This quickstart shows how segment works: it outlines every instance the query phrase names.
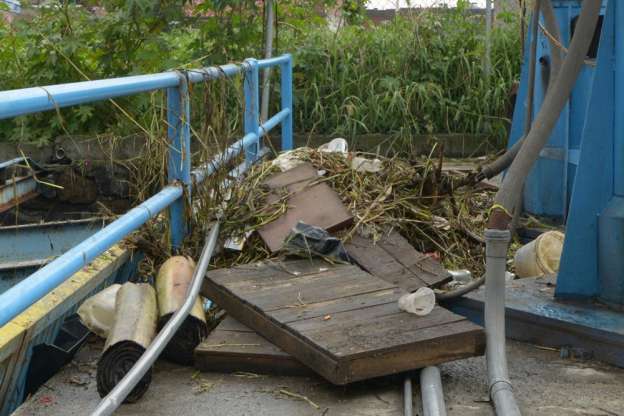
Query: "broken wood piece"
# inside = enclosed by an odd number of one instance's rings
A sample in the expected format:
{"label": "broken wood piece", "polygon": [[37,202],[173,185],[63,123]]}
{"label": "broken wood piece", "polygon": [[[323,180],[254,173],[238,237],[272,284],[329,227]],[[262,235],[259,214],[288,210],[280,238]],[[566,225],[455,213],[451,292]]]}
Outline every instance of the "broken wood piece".
{"label": "broken wood piece", "polygon": [[195,350],[195,368],[204,371],[224,372],[231,373],[241,372],[277,375],[311,375],[312,371],[293,357],[274,345],[264,338],[228,315]]}
{"label": "broken wood piece", "polygon": [[280,263],[258,263],[230,269],[208,271],[201,294],[212,299],[237,320],[254,330],[328,380],[339,385],[482,354],[484,350],[485,340],[482,328],[437,305],[429,315],[421,317],[404,312],[398,308],[397,300],[405,291],[352,265],[331,265],[320,260],[299,260]]}
{"label": "broken wood piece", "polygon": [[450,273],[437,261],[413,248],[409,242],[397,232],[384,233],[382,238],[376,242],[369,238],[356,234],[345,246],[350,257],[362,268],[375,276],[410,292],[415,291],[421,287],[438,287],[452,280]]}
{"label": "broken wood piece", "polygon": [[267,245],[271,252],[275,252],[281,249],[285,240],[294,226],[300,221],[310,225],[320,227],[328,231],[334,231],[347,226],[352,222],[352,216],[342,203],[338,194],[325,183],[312,184],[318,177],[316,169],[310,163],[305,163],[287,171],[275,174],[262,184],[275,191],[269,197],[269,201],[278,199],[280,194],[285,193],[289,194],[287,203],[288,207],[285,213],[274,221],[261,227],[258,231],[262,239]]}

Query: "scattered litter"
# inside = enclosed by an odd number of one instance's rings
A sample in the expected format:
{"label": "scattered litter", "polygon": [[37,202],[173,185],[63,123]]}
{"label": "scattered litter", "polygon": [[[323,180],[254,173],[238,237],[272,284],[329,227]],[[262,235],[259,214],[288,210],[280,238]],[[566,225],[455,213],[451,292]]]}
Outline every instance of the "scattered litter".
{"label": "scattered litter", "polygon": [[77,313],[81,321],[90,331],[103,338],[107,338],[113,325],[115,312],[115,301],[117,293],[122,285],[114,284],[107,287],[96,294],[86,299],[78,309]]}
{"label": "scattered litter", "polygon": [[399,308],[407,312],[422,316],[428,315],[433,309],[435,305],[435,292],[429,288],[425,287],[421,287],[415,292],[401,296],[398,301]]}
{"label": "scattered litter", "polygon": [[352,159],[351,164],[351,168],[358,172],[375,173],[382,171],[382,161],[376,158],[374,159],[368,159],[361,157],[356,156]]}
{"label": "scattered litter", "polygon": [[558,231],[549,231],[539,235],[536,239],[518,249],[514,257],[515,270],[518,277],[534,277],[557,273],[558,272],[564,239],[564,234]]}
{"label": "scattered litter", "polygon": [[348,145],[347,141],[343,138],[335,138],[329,142],[321,145],[318,149],[319,151],[329,153],[336,153],[345,156],[348,154]]}
{"label": "scattered litter", "polygon": [[331,315],[325,315],[323,318],[324,321],[327,321],[331,319]]}
{"label": "scattered litter", "polygon": [[449,270],[449,272],[453,278],[453,280],[461,284],[466,284],[472,281],[472,274],[469,270],[463,269],[459,270]]}
{"label": "scattered litter", "polygon": [[287,238],[283,248],[287,253],[295,255],[301,255],[305,257],[316,256],[320,256],[334,260],[349,262],[349,257],[341,241],[337,238],[333,237],[324,229],[306,224],[302,222],[298,222]]}
{"label": "scattered litter", "polygon": [[281,172],[287,171],[296,167],[304,163],[302,160],[297,157],[295,151],[287,151],[279,154],[276,158],[271,161],[271,166],[277,167]]}
{"label": "scattered litter", "polygon": [[320,409],[320,406],[311,400],[306,396],[299,394],[291,392],[285,389],[280,389],[279,392],[280,393],[287,396],[297,399],[302,400],[306,402],[316,409]]}
{"label": "scattered litter", "polygon": [[245,233],[237,236],[233,236],[227,239],[224,244],[224,248],[227,250],[239,252],[243,250],[245,243],[249,237],[253,233],[252,231],[248,231]]}

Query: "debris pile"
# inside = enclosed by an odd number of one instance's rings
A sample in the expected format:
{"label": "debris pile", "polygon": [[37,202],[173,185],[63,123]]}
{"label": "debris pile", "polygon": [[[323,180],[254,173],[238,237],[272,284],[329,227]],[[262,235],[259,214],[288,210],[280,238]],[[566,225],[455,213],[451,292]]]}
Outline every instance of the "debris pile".
{"label": "debris pile", "polygon": [[[300,148],[281,154],[277,159],[257,164],[250,168],[244,179],[210,194],[202,202],[208,217],[219,215],[223,220],[223,234],[239,241],[246,240],[241,250],[225,250],[215,259],[217,267],[228,267],[258,261],[276,256],[276,243],[264,237],[270,224],[280,223],[294,210],[305,210],[308,215],[328,213],[328,204],[335,205],[331,197],[316,199],[291,196],[300,189],[302,182],[294,180],[282,193],[275,193],[276,178],[292,178],[303,170],[307,188],[322,186],[335,192],[353,220],[349,223],[340,212],[338,218],[343,220],[332,234],[347,244],[355,235],[364,235],[378,242],[386,232],[397,231],[417,250],[439,261],[448,269],[468,268],[475,277],[484,273],[483,254],[484,247],[481,235],[494,192],[486,187],[454,189],[464,175],[457,172],[442,169],[442,159],[436,160],[431,157],[413,161],[360,153],[332,152],[322,149]],[[361,170],[362,166],[375,167]],[[280,167],[288,169],[282,174]],[[310,169],[315,176],[310,178]],[[305,221],[312,225],[323,225]]]}

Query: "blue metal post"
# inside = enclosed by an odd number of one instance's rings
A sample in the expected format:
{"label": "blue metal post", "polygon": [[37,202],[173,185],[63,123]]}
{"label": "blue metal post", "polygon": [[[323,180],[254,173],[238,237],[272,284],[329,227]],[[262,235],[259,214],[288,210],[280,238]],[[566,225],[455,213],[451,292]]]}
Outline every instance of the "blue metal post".
{"label": "blue metal post", "polygon": [[[168,137],[171,145],[168,154],[168,179],[170,183],[178,181],[184,184],[185,193],[189,202],[191,195],[191,167],[190,136],[190,102],[187,79],[183,74],[179,74],[180,81],[179,86],[167,89],[167,109]],[[185,217],[185,203],[184,198],[179,198],[169,208],[171,240],[173,250],[180,248],[187,232],[188,224]]]}
{"label": "blue metal post", "polygon": [[280,91],[281,99],[281,106],[282,110],[288,109],[289,113],[285,120],[283,121],[281,129],[282,133],[282,150],[291,150],[293,147],[293,110],[292,87],[292,57],[289,53],[287,56],[287,60],[281,64],[281,87]]}
{"label": "blue metal post", "polygon": [[[258,62],[255,58],[245,59],[244,86],[245,103],[244,116],[244,131],[245,135],[252,133],[257,134],[259,127],[259,79]],[[256,143],[245,148],[245,158],[248,163],[252,163],[256,160],[261,144],[261,137],[257,137]]]}

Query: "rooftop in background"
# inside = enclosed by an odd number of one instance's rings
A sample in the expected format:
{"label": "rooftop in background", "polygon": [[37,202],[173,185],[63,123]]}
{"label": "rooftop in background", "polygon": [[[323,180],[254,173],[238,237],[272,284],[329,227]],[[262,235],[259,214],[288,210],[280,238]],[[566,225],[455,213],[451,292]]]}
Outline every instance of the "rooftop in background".
{"label": "rooftop in background", "polygon": [[[455,7],[457,3],[457,0],[414,0],[410,1],[406,0],[368,0],[366,7],[369,10],[394,10],[398,8],[401,9],[406,9],[413,8],[417,9],[435,7]],[[473,8],[485,8],[485,0],[476,0],[470,2]]]}

